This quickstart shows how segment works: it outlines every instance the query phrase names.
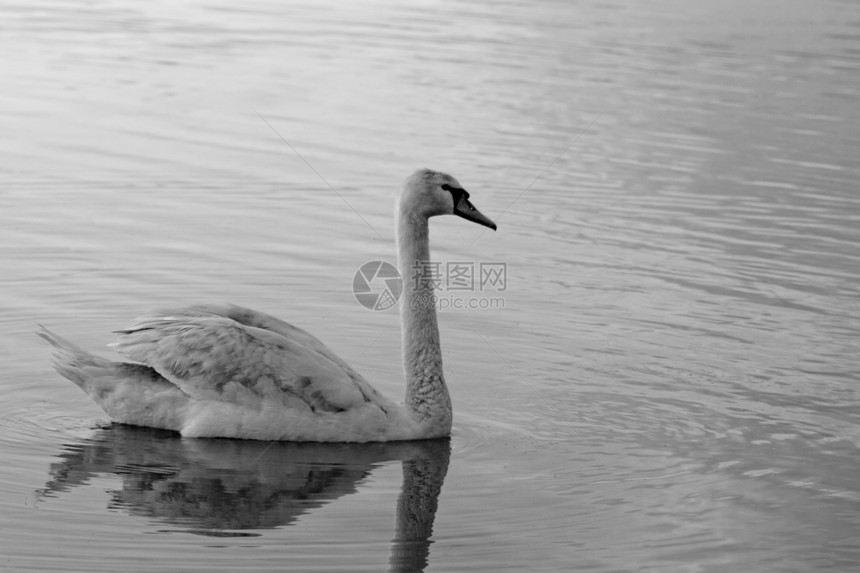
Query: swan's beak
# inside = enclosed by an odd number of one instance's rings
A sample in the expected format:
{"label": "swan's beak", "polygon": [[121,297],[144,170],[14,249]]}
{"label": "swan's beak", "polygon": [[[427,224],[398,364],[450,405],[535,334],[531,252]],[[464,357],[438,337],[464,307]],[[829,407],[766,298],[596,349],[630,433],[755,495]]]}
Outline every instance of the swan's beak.
{"label": "swan's beak", "polygon": [[468,220],[490,228],[495,231],[497,228],[496,224],[490,219],[481,213],[467,198],[467,194],[461,194],[454,207],[454,214]]}

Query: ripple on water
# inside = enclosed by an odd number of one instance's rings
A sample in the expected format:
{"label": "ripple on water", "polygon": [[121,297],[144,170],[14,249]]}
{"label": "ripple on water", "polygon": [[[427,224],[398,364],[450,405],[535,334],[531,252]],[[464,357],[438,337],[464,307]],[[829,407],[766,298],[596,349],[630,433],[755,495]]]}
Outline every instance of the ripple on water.
{"label": "ripple on water", "polygon": [[5,412],[0,420],[0,434],[4,443],[13,446],[25,446],[32,447],[57,440],[81,439],[88,435],[94,427],[93,420],[87,417],[66,412],[62,408],[50,409],[38,407],[26,407]]}
{"label": "ripple on water", "polygon": [[452,433],[452,453],[457,454],[469,454],[473,452],[498,448],[500,444],[507,444],[513,442],[524,443],[533,442],[536,438],[523,426],[483,416],[469,412],[456,412],[454,426]]}

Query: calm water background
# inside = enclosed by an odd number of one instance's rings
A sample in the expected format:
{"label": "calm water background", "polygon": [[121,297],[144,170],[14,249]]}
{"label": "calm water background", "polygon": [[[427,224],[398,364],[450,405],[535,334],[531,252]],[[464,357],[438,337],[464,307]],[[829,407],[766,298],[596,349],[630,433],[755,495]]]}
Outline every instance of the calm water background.
{"label": "calm water background", "polygon": [[[860,6],[849,1],[659,1],[346,3],[250,2],[38,2],[0,5],[0,295],[0,459],[0,571],[418,570],[439,571],[851,571],[860,567],[860,193]],[[362,309],[351,293],[353,272],[368,259],[393,260],[392,204],[401,179],[423,165],[451,172],[470,189],[476,204],[500,225],[496,234],[454,218],[433,221],[432,251],[439,261],[503,261],[509,266],[503,309],[444,311],[439,322],[456,417],[451,444],[333,447],[184,440],[165,434],[111,426],[86,396],[51,370],[47,348],[31,333],[39,321],[95,350],[134,317],[159,306],[229,301],[278,315],[314,332],[388,395],[402,394],[397,314]]]}

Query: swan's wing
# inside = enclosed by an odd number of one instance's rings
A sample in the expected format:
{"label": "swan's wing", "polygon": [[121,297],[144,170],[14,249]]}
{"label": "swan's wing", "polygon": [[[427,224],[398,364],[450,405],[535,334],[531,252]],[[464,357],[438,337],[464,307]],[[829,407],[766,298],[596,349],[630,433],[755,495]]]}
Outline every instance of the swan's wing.
{"label": "swan's wing", "polygon": [[379,396],[364,380],[329,357],[332,353],[318,341],[299,336],[291,338],[272,331],[243,324],[229,318],[210,314],[202,316],[160,316],[144,317],[131,327],[119,332],[121,338],[113,347],[133,360],[149,365],[192,397],[205,400],[220,400],[252,406],[264,406],[266,402],[279,401],[290,407],[306,407],[313,411],[339,412],[370,402],[378,402]]}
{"label": "swan's wing", "polygon": [[158,310],[157,314],[161,316],[182,316],[193,317],[218,316],[230,319],[244,325],[271,331],[310,348],[327,357],[333,362],[354,373],[357,377],[362,378],[359,374],[354,372],[350,366],[312,334],[287,322],[265,313],[232,304],[199,304],[191,306]]}

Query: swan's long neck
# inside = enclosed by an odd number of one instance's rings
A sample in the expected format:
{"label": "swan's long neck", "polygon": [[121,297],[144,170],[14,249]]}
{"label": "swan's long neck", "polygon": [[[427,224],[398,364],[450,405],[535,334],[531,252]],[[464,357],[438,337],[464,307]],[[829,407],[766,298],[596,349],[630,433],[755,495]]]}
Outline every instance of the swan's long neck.
{"label": "swan's long neck", "polygon": [[399,205],[397,211],[397,226],[396,230],[400,273],[403,278],[403,295],[400,300],[403,343],[403,361],[406,380],[406,391],[405,404],[418,421],[439,430],[439,435],[448,435],[451,425],[451,401],[443,376],[442,359],[432,282],[436,275],[430,264],[428,218]]}

